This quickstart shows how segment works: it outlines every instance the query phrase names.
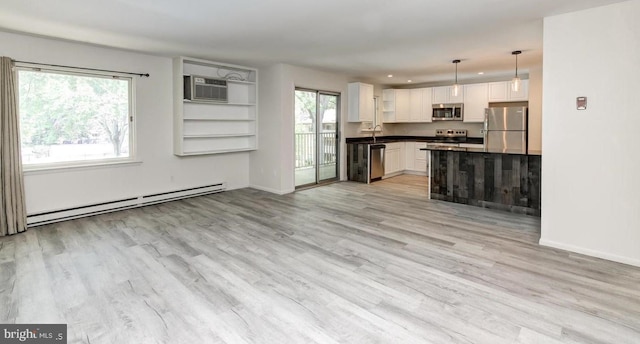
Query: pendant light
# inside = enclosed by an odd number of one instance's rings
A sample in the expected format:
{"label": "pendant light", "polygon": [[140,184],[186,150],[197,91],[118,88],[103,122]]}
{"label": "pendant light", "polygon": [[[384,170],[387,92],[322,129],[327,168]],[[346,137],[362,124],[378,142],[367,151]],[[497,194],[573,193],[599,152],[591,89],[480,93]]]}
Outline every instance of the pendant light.
{"label": "pendant light", "polygon": [[512,80],[511,84],[513,92],[517,92],[520,90],[521,84],[521,80],[518,76],[518,55],[522,53],[522,52],[518,50],[512,52],[512,55],[515,55],[516,63],[515,72],[515,76]]}
{"label": "pendant light", "polygon": [[459,91],[460,87],[458,84],[457,75],[457,66],[461,61],[457,59],[455,60],[453,60],[452,63],[455,64],[455,82],[453,86],[452,87],[452,96],[456,97],[459,95]]}

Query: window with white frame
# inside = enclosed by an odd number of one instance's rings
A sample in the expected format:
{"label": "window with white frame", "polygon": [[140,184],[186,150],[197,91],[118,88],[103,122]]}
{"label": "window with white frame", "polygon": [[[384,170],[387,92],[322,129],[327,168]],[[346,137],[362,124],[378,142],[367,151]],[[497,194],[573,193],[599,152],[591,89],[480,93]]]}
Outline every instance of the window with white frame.
{"label": "window with white frame", "polygon": [[133,81],[131,77],[109,74],[101,74],[91,71],[78,71],[61,68],[43,69],[18,66],[18,90],[22,160],[26,170],[43,168],[98,164],[132,160],[134,155],[133,104]]}

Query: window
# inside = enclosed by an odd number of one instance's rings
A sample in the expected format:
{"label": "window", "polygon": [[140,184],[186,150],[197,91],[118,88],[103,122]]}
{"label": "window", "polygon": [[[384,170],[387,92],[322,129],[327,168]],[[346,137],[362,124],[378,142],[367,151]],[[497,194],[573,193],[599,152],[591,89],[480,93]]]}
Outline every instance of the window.
{"label": "window", "polygon": [[98,74],[94,72],[79,72],[62,69],[43,69],[18,66],[18,89],[22,159],[26,170],[62,166],[89,165],[112,162],[133,160],[133,121],[132,78],[114,75]]}

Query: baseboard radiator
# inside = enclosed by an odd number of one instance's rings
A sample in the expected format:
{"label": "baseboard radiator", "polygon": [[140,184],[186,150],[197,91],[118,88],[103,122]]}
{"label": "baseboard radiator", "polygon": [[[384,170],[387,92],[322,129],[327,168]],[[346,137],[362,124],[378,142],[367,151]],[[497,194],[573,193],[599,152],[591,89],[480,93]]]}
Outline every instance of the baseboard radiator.
{"label": "baseboard radiator", "polygon": [[221,192],[226,190],[226,183],[221,183],[185,189],[153,194],[145,195],[96,204],[52,211],[42,212],[27,215],[27,223],[28,227],[33,227],[72,219],[100,214],[150,205],[181,199]]}

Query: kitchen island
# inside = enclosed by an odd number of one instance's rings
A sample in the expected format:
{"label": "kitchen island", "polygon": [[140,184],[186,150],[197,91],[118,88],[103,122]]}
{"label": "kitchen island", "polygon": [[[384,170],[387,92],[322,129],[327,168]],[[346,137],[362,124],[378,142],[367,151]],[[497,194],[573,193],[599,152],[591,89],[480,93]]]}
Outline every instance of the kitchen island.
{"label": "kitchen island", "polygon": [[499,153],[487,153],[483,149],[467,148],[446,148],[434,146],[428,146],[422,150],[430,152],[430,198],[435,199],[531,215],[540,216],[541,210],[541,157],[540,152],[529,152],[529,154]]}
{"label": "kitchen island", "polygon": [[[483,137],[467,137],[467,131],[460,129],[438,129],[435,136],[395,136],[359,137],[346,138],[347,154],[347,172],[348,180],[367,183],[384,178],[392,177],[400,174],[407,173],[428,176],[428,163],[425,157],[425,153],[418,150],[430,144],[445,145],[449,147],[483,147]],[[370,161],[371,155],[371,148],[377,145],[383,148],[376,153],[383,153],[382,159],[374,159]],[[378,167],[381,162],[385,168],[372,169],[373,165]],[[455,131],[458,136],[450,136],[448,131]],[[374,157],[379,156],[375,153]]]}

